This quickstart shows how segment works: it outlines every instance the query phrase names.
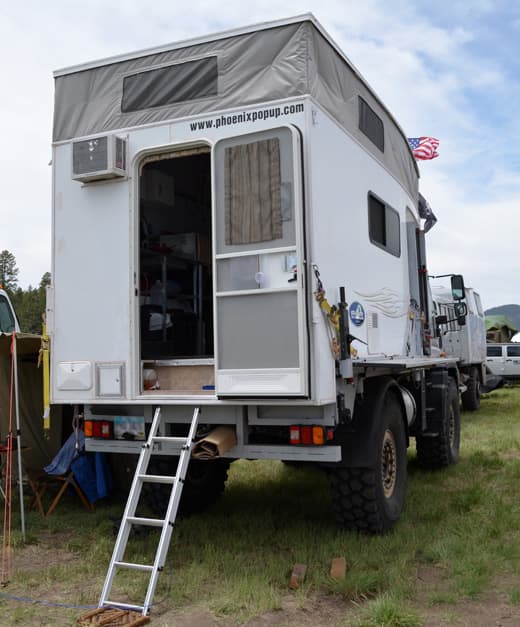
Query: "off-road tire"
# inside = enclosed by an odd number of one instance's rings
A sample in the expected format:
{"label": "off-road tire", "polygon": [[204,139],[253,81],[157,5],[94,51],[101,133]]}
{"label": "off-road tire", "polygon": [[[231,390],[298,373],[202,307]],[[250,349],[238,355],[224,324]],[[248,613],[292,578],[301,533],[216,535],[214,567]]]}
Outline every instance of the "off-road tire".
{"label": "off-road tire", "polygon": [[[230,462],[222,459],[214,460],[190,460],[179,506],[179,515],[188,515],[202,512],[215,503],[221,496],[224,491],[227,479]],[[143,488],[143,497],[147,504],[160,517],[165,515],[171,491],[171,486],[162,484],[150,483]],[[178,458],[166,458],[159,460],[153,460],[147,473],[152,474],[174,475],[177,468]]]}
{"label": "off-road tire", "polygon": [[444,468],[458,462],[460,443],[460,410],[457,387],[455,382],[451,377],[448,382],[447,390],[449,411],[447,416],[438,424],[438,434],[433,436],[419,435],[416,438],[416,443],[417,457],[419,464],[422,468],[431,470]]}
{"label": "off-road tire", "polygon": [[404,505],[407,477],[406,437],[402,408],[394,393],[389,391],[382,406],[382,415],[372,417],[379,421],[376,441],[372,442],[377,449],[377,460],[374,467],[360,468],[337,467],[330,470],[329,475],[333,508],[339,528],[374,534],[383,534],[393,526],[401,515]]}
{"label": "off-road tire", "polygon": [[477,368],[472,367],[469,374],[469,378],[466,384],[468,389],[461,395],[462,405],[463,409],[467,411],[477,411],[480,407],[480,380]]}

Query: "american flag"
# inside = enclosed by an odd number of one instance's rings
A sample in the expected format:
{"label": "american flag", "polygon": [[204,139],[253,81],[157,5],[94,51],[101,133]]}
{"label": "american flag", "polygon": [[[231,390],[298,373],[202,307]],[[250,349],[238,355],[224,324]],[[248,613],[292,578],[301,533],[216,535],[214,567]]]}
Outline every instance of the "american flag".
{"label": "american flag", "polygon": [[439,140],[432,137],[420,137],[416,138],[408,138],[408,142],[416,159],[421,160],[427,160],[435,158],[439,156],[437,149],[439,145]]}

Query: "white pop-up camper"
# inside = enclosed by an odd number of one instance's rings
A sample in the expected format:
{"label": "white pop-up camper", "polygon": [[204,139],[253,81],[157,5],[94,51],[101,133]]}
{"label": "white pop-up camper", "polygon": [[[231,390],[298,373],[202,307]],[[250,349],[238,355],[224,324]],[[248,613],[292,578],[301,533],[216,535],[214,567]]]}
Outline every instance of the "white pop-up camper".
{"label": "white pop-up camper", "polygon": [[311,461],[328,470],[339,525],[378,533],[386,530],[401,516],[406,484],[406,447],[414,436],[422,465],[438,468],[457,461],[459,442],[459,382],[456,360],[432,353],[424,236],[418,211],[418,169],[402,130],[381,101],[311,14],[56,71],[53,147],[53,284],[49,291],[47,323],[52,345],[52,403],[83,405],[88,450],[139,453],[156,409],[160,410],[162,440],[152,442],[154,452],[178,456],[181,445],[173,436],[185,434],[197,407],[202,412],[196,440],[218,428],[228,434],[228,446],[214,447],[218,460],[199,462],[197,488],[221,493],[229,461],[237,458]]}

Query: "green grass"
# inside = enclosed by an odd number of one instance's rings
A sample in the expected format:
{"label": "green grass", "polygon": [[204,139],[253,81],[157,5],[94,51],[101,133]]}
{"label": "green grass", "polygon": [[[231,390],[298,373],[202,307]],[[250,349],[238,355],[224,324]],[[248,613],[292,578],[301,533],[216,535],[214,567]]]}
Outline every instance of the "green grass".
{"label": "green grass", "polygon": [[[233,463],[223,500],[204,514],[180,520],[171,545],[167,568],[160,578],[155,600],[162,601],[159,611],[198,609],[209,612],[224,624],[242,624],[255,615],[282,608],[289,594],[297,606],[305,607],[318,595],[331,595],[344,604],[353,620],[342,625],[405,627],[419,625],[428,607],[445,607],[492,590],[503,593],[513,607],[520,605],[520,500],[517,493],[520,480],[520,387],[497,390],[483,399],[480,412],[464,413],[460,463],[443,471],[428,473],[419,470],[413,450],[409,455],[409,479],[405,512],[395,530],[381,538],[338,531],[332,516],[327,481],[322,473],[310,467],[297,468],[267,461]],[[52,540],[75,559],[62,562],[40,564],[37,570],[29,564],[13,572],[12,582],[3,593],[76,605],[97,604],[114,541],[111,518],[119,514],[122,504],[100,506],[90,515],[70,501],[71,507],[60,506],[49,520],[29,512],[26,523],[32,550],[40,546],[52,546]],[[64,608],[45,608],[4,598],[1,606],[4,624],[72,624],[82,611]],[[146,582],[127,572],[115,582],[120,592],[141,600]],[[149,563],[157,538],[153,535],[134,537],[129,550]],[[297,592],[288,592],[288,579],[294,563],[307,564],[306,580]],[[346,578],[338,583],[329,578],[330,560],[344,555],[348,565]],[[13,523],[14,554],[24,551],[15,519]]]}

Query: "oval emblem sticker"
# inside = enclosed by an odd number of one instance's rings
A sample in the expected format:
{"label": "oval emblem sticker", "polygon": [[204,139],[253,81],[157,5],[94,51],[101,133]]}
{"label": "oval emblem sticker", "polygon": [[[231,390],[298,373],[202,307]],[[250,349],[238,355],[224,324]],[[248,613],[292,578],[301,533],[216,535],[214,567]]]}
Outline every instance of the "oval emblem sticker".
{"label": "oval emblem sticker", "polygon": [[349,315],[350,319],[355,326],[361,326],[365,319],[365,312],[363,307],[361,303],[355,301],[350,304],[349,309]]}

